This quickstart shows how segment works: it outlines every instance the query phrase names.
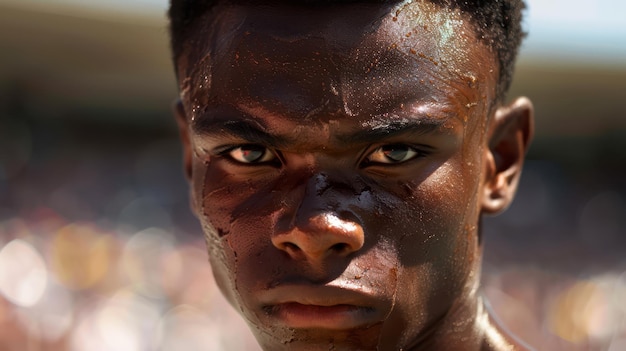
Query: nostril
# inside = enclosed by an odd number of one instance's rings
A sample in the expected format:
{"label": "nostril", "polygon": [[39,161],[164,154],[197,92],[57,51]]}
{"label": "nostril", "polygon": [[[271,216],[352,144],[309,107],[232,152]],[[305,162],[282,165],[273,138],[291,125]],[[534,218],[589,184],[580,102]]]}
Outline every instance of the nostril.
{"label": "nostril", "polygon": [[291,242],[284,242],[283,245],[284,249],[289,250],[293,252],[296,252],[301,250],[300,247],[295,244]]}
{"label": "nostril", "polygon": [[346,251],[348,251],[349,247],[349,245],[345,243],[338,243],[331,246],[330,250],[332,251],[340,254]]}
{"label": "nostril", "polygon": [[276,233],[272,236],[271,240],[273,245],[295,259],[308,258],[318,260],[333,256],[339,256],[344,257],[361,249],[364,244],[364,231],[358,221],[351,220],[351,216],[346,215],[345,219],[340,217],[335,213],[328,213],[322,212],[312,215],[308,214],[304,219],[296,221],[292,227],[285,231]]}

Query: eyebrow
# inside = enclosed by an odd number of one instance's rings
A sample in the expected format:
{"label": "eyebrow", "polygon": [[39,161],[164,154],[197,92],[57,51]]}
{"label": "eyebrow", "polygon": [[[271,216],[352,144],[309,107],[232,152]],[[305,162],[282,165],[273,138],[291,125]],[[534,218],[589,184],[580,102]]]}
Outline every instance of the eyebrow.
{"label": "eyebrow", "polygon": [[209,137],[231,136],[245,140],[254,143],[258,143],[270,146],[279,147],[286,145],[289,141],[286,137],[274,135],[267,132],[260,124],[250,120],[241,120],[204,118],[201,117],[195,120],[192,125],[192,130],[197,134]]}
{"label": "eyebrow", "polygon": [[432,134],[438,131],[448,120],[448,118],[439,119],[437,118],[421,118],[417,119],[408,119],[385,121],[381,121],[380,124],[370,129],[363,130],[348,134],[338,136],[338,139],[344,143],[350,144],[365,143],[373,143],[377,142],[400,135],[409,134],[417,135]]}
{"label": "eyebrow", "polygon": [[[241,139],[251,143],[257,143],[278,148],[282,148],[297,143],[297,139],[269,133],[260,123],[252,119],[207,118],[199,117],[192,124],[192,130],[197,134],[208,137],[218,137],[229,136]],[[412,119],[388,120],[381,119],[368,124],[376,124],[373,128],[337,135],[335,139],[344,144],[364,144],[380,142],[398,135],[420,135],[437,133],[449,118],[423,118]]]}

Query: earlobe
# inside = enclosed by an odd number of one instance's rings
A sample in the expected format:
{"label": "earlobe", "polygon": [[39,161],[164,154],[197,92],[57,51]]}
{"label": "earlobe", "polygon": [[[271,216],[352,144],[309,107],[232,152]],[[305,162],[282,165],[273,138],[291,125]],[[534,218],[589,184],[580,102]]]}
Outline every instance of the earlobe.
{"label": "earlobe", "polygon": [[485,183],[482,204],[482,212],[492,214],[500,212],[508,207],[512,201],[517,188],[525,156],[534,132],[534,119],[532,102],[527,98],[523,97],[517,99],[507,106],[498,108],[493,118],[490,122],[490,127],[488,131],[488,148],[486,152]]}
{"label": "earlobe", "polygon": [[174,103],[173,108],[175,117],[179,131],[179,134],[181,139],[183,154],[183,164],[185,175],[187,180],[191,180],[192,170],[192,156],[191,145],[188,126],[188,120],[182,101],[178,98]]}

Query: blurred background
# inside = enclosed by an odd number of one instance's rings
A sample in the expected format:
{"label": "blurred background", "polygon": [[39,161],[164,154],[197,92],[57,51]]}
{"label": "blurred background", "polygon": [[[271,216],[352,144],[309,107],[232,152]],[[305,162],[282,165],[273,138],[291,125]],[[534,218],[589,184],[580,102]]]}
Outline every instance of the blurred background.
{"label": "blurred background", "polygon": [[[180,164],[180,151],[170,106],[177,93],[168,49],[165,13],[167,0],[0,0],[0,350],[136,351],[153,350],[254,350],[258,348],[245,326],[218,293],[212,279],[199,227],[188,209],[187,191]],[[525,26],[530,33],[522,49],[511,96],[527,95],[536,103],[537,135],[529,154],[517,199],[505,214],[485,220],[484,293],[496,314],[511,330],[539,350],[589,350],[626,351],[626,59],[626,3],[613,0],[529,0]]]}

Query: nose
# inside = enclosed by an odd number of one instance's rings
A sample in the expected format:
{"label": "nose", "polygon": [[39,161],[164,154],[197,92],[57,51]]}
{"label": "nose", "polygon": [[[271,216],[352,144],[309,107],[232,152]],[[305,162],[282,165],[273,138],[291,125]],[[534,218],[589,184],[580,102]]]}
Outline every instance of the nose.
{"label": "nose", "polygon": [[307,259],[313,261],[319,261],[332,256],[344,257],[361,249],[364,244],[364,232],[362,226],[355,220],[340,217],[333,213],[326,212],[322,212],[311,216],[304,221],[301,221],[285,232],[275,234],[272,238],[272,242],[275,247],[286,252],[294,259]]}

